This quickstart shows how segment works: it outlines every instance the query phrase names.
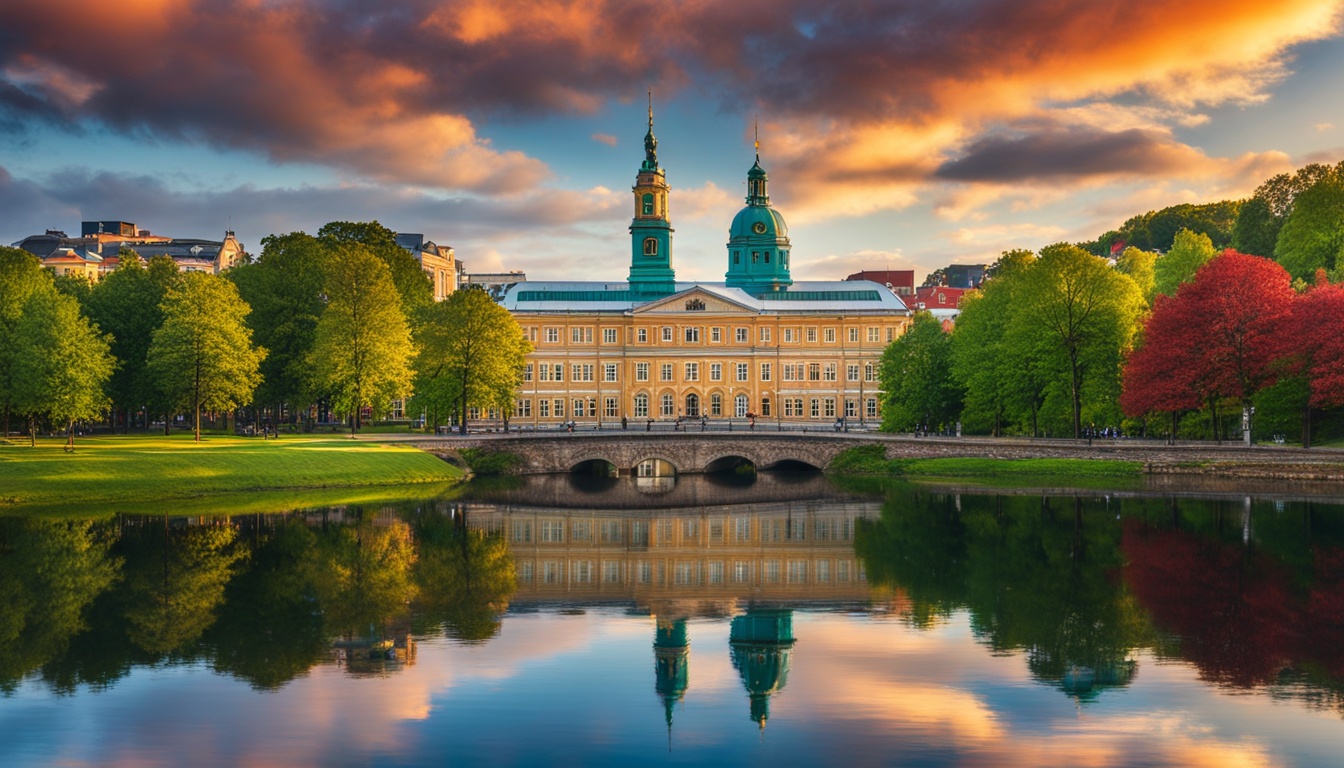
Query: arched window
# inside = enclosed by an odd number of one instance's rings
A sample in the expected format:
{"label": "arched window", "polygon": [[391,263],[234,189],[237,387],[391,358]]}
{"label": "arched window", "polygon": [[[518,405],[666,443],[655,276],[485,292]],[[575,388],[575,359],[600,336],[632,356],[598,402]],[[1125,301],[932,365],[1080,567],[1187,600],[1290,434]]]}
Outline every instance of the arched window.
{"label": "arched window", "polygon": [[675,403],[672,393],[665,393],[661,396],[660,411],[661,417],[671,417],[675,415]]}
{"label": "arched window", "polygon": [[653,237],[648,237],[643,242],[644,255],[649,256],[658,256],[658,240]]}
{"label": "arched window", "polygon": [[685,415],[689,418],[698,418],[700,415],[700,399],[698,395],[694,393],[686,394],[685,401]]}
{"label": "arched window", "polygon": [[637,394],[634,399],[634,414],[636,418],[647,418],[649,414],[649,396],[646,394]]}
{"label": "arched window", "polygon": [[654,197],[651,193],[647,193],[642,196],[642,214],[648,216],[654,215]]}
{"label": "arched window", "polygon": [[735,399],[735,417],[740,418],[746,417],[749,407],[748,405],[749,401],[747,395],[743,394],[738,394]]}

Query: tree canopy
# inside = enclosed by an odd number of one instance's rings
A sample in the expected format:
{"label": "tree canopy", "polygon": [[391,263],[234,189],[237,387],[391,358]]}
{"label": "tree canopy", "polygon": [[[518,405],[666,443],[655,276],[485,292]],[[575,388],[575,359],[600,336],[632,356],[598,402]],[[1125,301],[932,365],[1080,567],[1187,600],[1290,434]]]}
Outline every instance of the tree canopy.
{"label": "tree canopy", "polygon": [[227,411],[249,402],[260,380],[259,365],[267,351],[255,346],[245,320],[249,310],[233,284],[218,276],[201,273],[190,273],[184,276],[181,286],[170,291],[163,304],[164,322],[154,333],[148,353],[149,369],[168,401],[176,408],[186,409],[193,413],[195,437],[200,440],[200,410]]}
{"label": "tree canopy", "polygon": [[1218,253],[1208,235],[1186,230],[1182,230],[1176,234],[1171,249],[1154,261],[1154,290],[1157,294],[1174,295],[1181,284],[1190,281],[1198,270]]}
{"label": "tree canopy", "polygon": [[458,425],[464,434],[467,429],[467,410],[474,407],[482,409],[497,408],[507,415],[511,412],[513,397],[520,383],[526,354],[532,347],[509,312],[494,302],[485,291],[471,288],[456,291],[446,300],[430,308],[420,335],[421,348],[415,362],[416,403],[435,413],[458,413]]}
{"label": "tree canopy", "polygon": [[939,429],[955,422],[961,409],[961,390],[952,377],[952,349],[949,335],[943,331],[941,322],[925,310],[915,313],[911,324],[903,334],[886,348],[880,364],[880,379],[885,398],[883,413],[883,429],[890,431],[918,429]]}
{"label": "tree canopy", "polygon": [[410,360],[413,352],[410,330],[387,265],[361,244],[347,243],[331,247],[326,271],[325,288],[327,303],[315,328],[314,344],[306,359],[316,390],[329,397],[334,409],[350,416],[352,432],[359,428],[361,409],[369,408],[377,412],[386,409],[393,399],[408,396],[411,388]]}

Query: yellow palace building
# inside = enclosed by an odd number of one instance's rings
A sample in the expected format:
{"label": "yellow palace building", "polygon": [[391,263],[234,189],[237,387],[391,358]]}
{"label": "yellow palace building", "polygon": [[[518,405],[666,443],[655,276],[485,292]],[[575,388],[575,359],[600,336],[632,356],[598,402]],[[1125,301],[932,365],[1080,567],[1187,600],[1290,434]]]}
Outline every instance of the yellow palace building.
{"label": "yellow palace building", "polygon": [[630,272],[625,282],[527,281],[513,286],[502,300],[533,345],[511,424],[541,428],[565,424],[613,426],[625,419],[630,428],[648,428],[648,421],[729,419],[769,424],[860,425],[879,421],[881,403],[877,367],[884,348],[907,328],[911,312],[888,287],[869,281],[793,281],[790,276],[791,245],[783,216],[771,206],[759,154],[749,172],[746,205],[732,220],[727,247],[728,269],[723,283],[677,282],[673,267],[668,183],[659,165],[651,110],[644,159],[635,181]]}

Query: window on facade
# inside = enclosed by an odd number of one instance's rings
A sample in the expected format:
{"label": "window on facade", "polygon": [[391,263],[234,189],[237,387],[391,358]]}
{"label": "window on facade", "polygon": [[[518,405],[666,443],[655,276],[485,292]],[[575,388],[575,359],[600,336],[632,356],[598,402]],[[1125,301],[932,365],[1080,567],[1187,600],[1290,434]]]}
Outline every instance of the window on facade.
{"label": "window on facade", "polygon": [[823,372],[823,380],[833,382],[837,380],[837,363],[829,362],[824,365]]}
{"label": "window on facade", "polygon": [[876,343],[880,341],[879,331],[880,329],[876,327],[867,327],[867,341],[870,343]]}
{"label": "window on facade", "polygon": [[762,397],[761,402],[761,416],[768,417],[772,415],[771,407],[771,401],[769,397]]}
{"label": "window on facade", "polygon": [[877,403],[877,398],[868,398],[865,405],[866,417],[871,419],[876,418],[878,414]]}
{"label": "window on facade", "polygon": [[573,400],[571,414],[577,418],[581,418],[585,416],[585,401],[580,398]]}
{"label": "window on facade", "polygon": [[643,247],[644,255],[647,256],[654,257],[658,255],[658,242],[656,238],[649,237],[643,241]]}
{"label": "window on facade", "polygon": [[749,329],[744,327],[735,328],[735,339],[738,344],[747,344],[749,340]]}
{"label": "window on facade", "polygon": [[619,368],[617,363],[605,363],[603,366],[603,380],[606,382],[614,382],[618,380],[618,376]]}
{"label": "window on facade", "polygon": [[710,415],[716,417],[722,416],[722,395],[718,393],[715,393],[710,395]]}
{"label": "window on facade", "polygon": [[818,398],[812,398],[810,401],[810,414],[812,418],[820,418],[820,402]]}
{"label": "window on facade", "polygon": [[565,416],[564,401],[563,399],[554,399],[552,404],[553,408],[553,415],[558,418],[562,418]]}
{"label": "window on facade", "polygon": [[644,328],[638,328],[637,331],[637,339],[638,343],[648,343],[648,329]]}
{"label": "window on facade", "polygon": [[851,343],[857,343],[859,340],[859,329],[856,327],[852,327],[848,329],[848,341]]}
{"label": "window on facade", "polygon": [[557,520],[542,520],[540,523],[540,541],[543,543],[563,543],[564,537],[564,525],[563,521]]}
{"label": "window on facade", "polygon": [[722,363],[711,363],[709,367],[709,381],[722,381]]}
{"label": "window on facade", "polygon": [[613,344],[617,343],[617,329],[607,328],[609,329],[603,329],[603,343],[608,344]]}
{"label": "window on facade", "polygon": [[783,328],[783,343],[794,343],[797,339],[797,330],[794,328]]}
{"label": "window on facade", "polygon": [[660,365],[660,381],[669,382],[673,380],[673,363],[664,363]]}
{"label": "window on facade", "polygon": [[615,418],[618,414],[618,400],[614,397],[606,397],[604,403],[604,416],[607,418]]}
{"label": "window on facade", "polygon": [[887,342],[890,342],[894,340],[894,328],[888,326],[887,330],[886,337]]}
{"label": "window on facade", "polygon": [[875,369],[875,365],[872,363],[866,363],[864,367],[864,380],[867,382],[873,382],[876,380]]}
{"label": "window on facade", "polygon": [[740,382],[748,381],[749,375],[749,365],[746,363],[736,363],[736,380]]}
{"label": "window on facade", "polygon": [[545,330],[545,341],[548,343],[559,343],[559,328],[551,327],[547,327]]}
{"label": "window on facade", "polygon": [[836,329],[831,327],[823,329],[823,341],[826,343],[835,343],[836,339]]}
{"label": "window on facade", "polygon": [[758,263],[759,259],[759,251],[752,251],[752,263],[754,264]]}
{"label": "window on facade", "polygon": [[614,584],[620,582],[620,561],[603,561],[603,583]]}
{"label": "window on facade", "polygon": [[576,344],[591,344],[593,337],[593,329],[590,327],[573,327],[571,330],[571,343]]}
{"label": "window on facade", "polygon": [[636,381],[648,382],[649,378],[649,363],[645,362],[637,362],[635,365],[635,377]]}
{"label": "window on facade", "polygon": [[684,364],[684,381],[691,382],[699,381],[699,362],[688,362]]}
{"label": "window on facade", "polygon": [[749,410],[749,398],[744,394],[740,394],[735,397],[734,417],[738,418],[742,418],[746,417]]}
{"label": "window on facade", "polygon": [[819,363],[808,363],[808,381],[820,381],[820,373],[821,367]]}
{"label": "window on facade", "polygon": [[684,327],[684,338],[686,343],[700,343],[700,327]]}
{"label": "window on facade", "polygon": [[578,382],[589,382],[593,381],[594,371],[594,365],[590,363],[576,364],[571,365],[571,381]]}
{"label": "window on facade", "polygon": [[528,382],[533,381],[534,369],[534,364],[529,363],[524,366],[523,373],[523,381]]}
{"label": "window on facade", "polygon": [[542,418],[550,418],[550,401],[547,399],[541,399],[538,401],[539,415]]}
{"label": "window on facade", "polygon": [[675,415],[675,402],[672,393],[665,393],[661,396],[660,405],[660,415],[663,417],[671,417]]}
{"label": "window on facade", "polygon": [[516,543],[531,543],[533,539],[532,530],[533,532],[531,521],[521,520],[523,521],[514,521],[512,525],[512,541]]}
{"label": "window on facade", "polygon": [[518,399],[516,406],[516,410],[518,417],[525,418],[530,418],[532,414],[532,401],[528,398]]}
{"label": "window on facade", "polygon": [[673,342],[673,329],[669,326],[665,326],[661,328],[661,338],[662,342],[669,343]]}
{"label": "window on facade", "polygon": [[771,381],[772,373],[772,363],[762,363],[760,366],[760,382],[767,382]]}
{"label": "window on facade", "polygon": [[637,394],[634,399],[634,415],[638,418],[647,418],[649,414],[649,399],[647,394]]}
{"label": "window on facade", "polygon": [[771,342],[772,333],[770,327],[763,327],[759,329],[759,342],[762,344],[767,344]]}
{"label": "window on facade", "polygon": [[833,398],[825,398],[823,401],[823,416],[830,418],[836,417],[836,400]]}
{"label": "window on facade", "polygon": [[722,561],[712,561],[708,563],[708,582],[711,584],[722,584],[724,581],[724,565]]}
{"label": "window on facade", "polygon": [[710,339],[711,343],[721,343],[721,338],[722,328],[718,327],[711,327]]}
{"label": "window on facade", "polygon": [[859,374],[860,368],[858,364],[847,364],[846,369],[846,380],[850,382],[855,382],[859,381]]}
{"label": "window on facade", "polygon": [[654,215],[654,195],[647,193],[642,196],[642,215],[649,216]]}
{"label": "window on facade", "polygon": [[622,543],[622,522],[618,520],[609,520],[607,521],[602,521],[600,527],[601,542],[605,544]]}
{"label": "window on facade", "polygon": [[808,327],[806,330],[806,338],[808,343],[815,343],[817,340],[817,328],[813,327]]}
{"label": "window on facade", "polygon": [[845,399],[845,418],[857,418],[857,403],[852,399]]}

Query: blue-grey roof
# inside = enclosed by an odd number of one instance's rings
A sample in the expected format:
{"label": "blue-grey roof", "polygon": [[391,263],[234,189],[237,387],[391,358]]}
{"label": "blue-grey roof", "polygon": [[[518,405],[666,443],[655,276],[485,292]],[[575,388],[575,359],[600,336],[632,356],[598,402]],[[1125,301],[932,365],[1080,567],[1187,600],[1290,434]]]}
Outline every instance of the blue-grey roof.
{"label": "blue-grey roof", "polygon": [[738,288],[731,288],[722,283],[698,282],[677,282],[674,295],[653,295],[633,293],[625,282],[559,281],[528,281],[512,285],[501,304],[510,311],[535,312],[628,313],[653,302],[696,291],[702,291],[761,314],[842,312],[847,313],[879,312],[908,314],[908,308],[889,288],[871,281],[796,281],[788,290],[754,296]]}

